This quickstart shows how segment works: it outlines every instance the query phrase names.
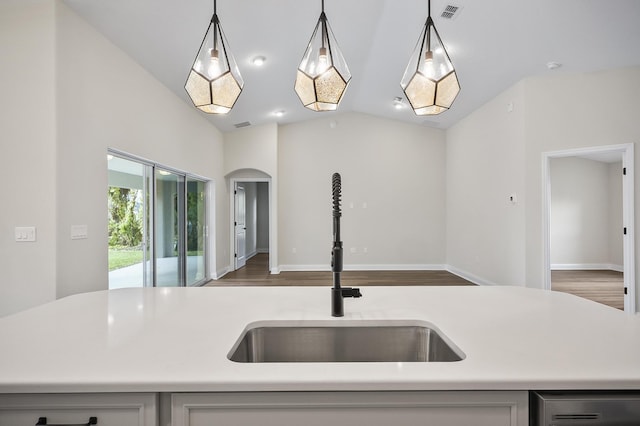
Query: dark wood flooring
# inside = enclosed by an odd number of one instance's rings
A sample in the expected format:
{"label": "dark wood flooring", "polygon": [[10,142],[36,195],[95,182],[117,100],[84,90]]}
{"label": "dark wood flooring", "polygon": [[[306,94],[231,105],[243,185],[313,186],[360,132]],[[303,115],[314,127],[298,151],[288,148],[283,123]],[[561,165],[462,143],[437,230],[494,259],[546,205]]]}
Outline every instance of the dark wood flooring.
{"label": "dark wood flooring", "polygon": [[[331,286],[333,278],[331,271],[291,271],[278,274],[270,274],[268,265],[269,259],[268,254],[258,254],[247,261],[246,266],[236,271],[230,272],[218,280],[211,281],[205,286]],[[552,271],[552,290],[570,293],[582,297],[619,309],[623,309],[623,274],[615,271],[593,271]],[[341,275],[341,285],[346,286],[387,286],[394,285],[417,286],[465,286],[474,284],[460,277],[446,271],[344,271]]]}
{"label": "dark wood flooring", "polygon": [[624,310],[624,296],[623,273],[609,270],[572,270],[568,271],[551,271],[552,290],[569,293],[619,309]]}
{"label": "dark wood flooring", "polygon": [[[209,282],[205,286],[331,286],[333,282],[333,275],[331,271],[309,272],[296,271],[282,272],[278,274],[270,274],[268,264],[268,254],[259,254],[249,259],[245,267],[227,274],[218,280]],[[416,286],[420,285],[427,286],[461,286],[474,284],[447,271],[344,271],[341,275],[341,285],[346,286],[386,286],[393,285]]]}

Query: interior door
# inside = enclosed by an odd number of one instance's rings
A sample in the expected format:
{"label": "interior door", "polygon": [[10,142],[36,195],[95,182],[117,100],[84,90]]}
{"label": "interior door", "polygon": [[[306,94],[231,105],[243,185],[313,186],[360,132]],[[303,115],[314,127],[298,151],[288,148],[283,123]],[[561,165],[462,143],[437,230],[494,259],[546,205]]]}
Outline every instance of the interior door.
{"label": "interior door", "polygon": [[245,266],[246,262],[246,204],[245,191],[244,187],[240,186],[236,183],[234,194],[235,196],[235,216],[234,220],[235,230],[235,270],[239,269]]}

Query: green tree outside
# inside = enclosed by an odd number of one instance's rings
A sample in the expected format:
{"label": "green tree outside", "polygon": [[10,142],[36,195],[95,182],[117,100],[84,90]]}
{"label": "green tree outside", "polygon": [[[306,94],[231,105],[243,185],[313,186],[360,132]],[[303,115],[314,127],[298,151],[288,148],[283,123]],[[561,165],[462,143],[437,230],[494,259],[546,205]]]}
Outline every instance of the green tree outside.
{"label": "green tree outside", "polygon": [[143,222],[142,211],[137,200],[139,196],[139,190],[126,188],[114,187],[108,187],[109,219],[108,223],[109,251],[109,270],[117,269],[134,264],[138,263],[142,261],[142,250],[141,246],[143,234]]}

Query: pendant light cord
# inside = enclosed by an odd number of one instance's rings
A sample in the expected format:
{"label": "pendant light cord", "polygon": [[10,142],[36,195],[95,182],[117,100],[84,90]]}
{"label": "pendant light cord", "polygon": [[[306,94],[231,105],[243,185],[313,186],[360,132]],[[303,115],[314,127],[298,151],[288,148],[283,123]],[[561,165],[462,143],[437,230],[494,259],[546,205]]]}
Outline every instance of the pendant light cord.
{"label": "pendant light cord", "polygon": [[428,25],[430,21],[432,22],[431,16],[430,12],[431,8],[430,6],[431,0],[428,0],[428,10],[427,27],[426,32],[427,30],[426,38],[427,36],[427,48],[428,52],[431,52],[431,32]]}
{"label": "pendant light cord", "polygon": [[325,41],[328,45],[329,40],[328,39],[327,25],[326,23],[327,19],[324,10],[324,0],[321,0],[321,8],[322,8],[320,21],[321,19],[321,47],[325,49]]}
{"label": "pendant light cord", "polygon": [[219,20],[217,14],[217,0],[214,0],[214,14],[212,20],[214,25],[213,32],[213,50],[217,52],[218,42],[218,28]]}

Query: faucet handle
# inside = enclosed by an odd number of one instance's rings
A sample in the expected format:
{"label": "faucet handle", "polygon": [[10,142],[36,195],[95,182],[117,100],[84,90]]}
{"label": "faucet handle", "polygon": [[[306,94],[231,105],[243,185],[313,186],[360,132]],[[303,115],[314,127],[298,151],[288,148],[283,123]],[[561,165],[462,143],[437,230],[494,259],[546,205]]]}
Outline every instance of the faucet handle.
{"label": "faucet handle", "polygon": [[362,295],[359,288],[344,287],[340,290],[342,290],[342,297],[350,297],[357,298],[362,297]]}

